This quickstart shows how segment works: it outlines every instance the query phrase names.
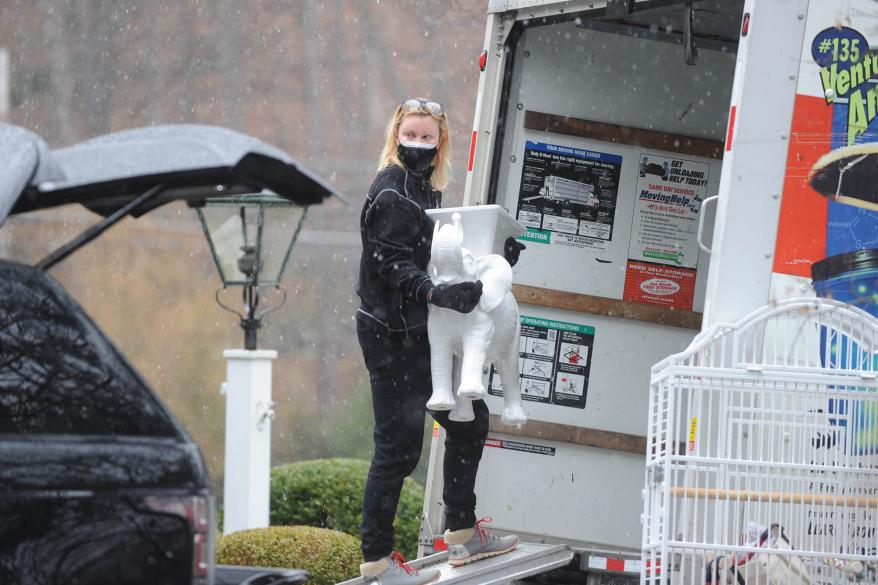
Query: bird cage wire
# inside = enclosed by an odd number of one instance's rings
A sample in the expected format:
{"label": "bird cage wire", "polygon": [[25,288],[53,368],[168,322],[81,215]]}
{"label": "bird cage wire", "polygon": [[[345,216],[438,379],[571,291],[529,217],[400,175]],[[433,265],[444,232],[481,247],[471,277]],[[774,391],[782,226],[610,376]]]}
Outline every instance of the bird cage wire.
{"label": "bird cage wire", "polygon": [[878,501],[878,319],[861,310],[833,300],[808,298],[784,301],[757,310],[735,325],[717,324],[697,336],[688,349],[653,366],[650,389],[644,499],[642,585],[717,583],[735,585],[876,583]]}

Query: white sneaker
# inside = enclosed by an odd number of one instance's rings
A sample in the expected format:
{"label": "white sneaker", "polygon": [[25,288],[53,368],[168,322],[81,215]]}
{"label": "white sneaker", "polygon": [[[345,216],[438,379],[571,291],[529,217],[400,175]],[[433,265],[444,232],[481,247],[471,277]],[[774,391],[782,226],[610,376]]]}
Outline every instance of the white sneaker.
{"label": "white sneaker", "polygon": [[440,572],[435,569],[425,569],[418,571],[407,564],[401,553],[394,551],[390,556],[371,562],[367,562],[360,565],[361,574],[365,583],[377,585],[424,585],[437,580],[440,576]]}
{"label": "white sneaker", "polygon": [[481,559],[495,556],[509,552],[516,548],[519,541],[517,535],[512,535],[500,537],[480,525],[484,522],[491,522],[492,518],[482,518],[476,522],[474,528],[451,531],[446,530],[444,537],[449,553],[449,563],[453,566],[461,566]]}

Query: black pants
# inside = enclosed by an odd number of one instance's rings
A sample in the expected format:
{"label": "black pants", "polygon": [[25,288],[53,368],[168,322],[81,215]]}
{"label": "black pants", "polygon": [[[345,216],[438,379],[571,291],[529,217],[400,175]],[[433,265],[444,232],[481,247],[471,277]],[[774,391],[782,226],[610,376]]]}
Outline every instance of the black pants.
{"label": "black pants", "polygon": [[[361,530],[363,555],[366,561],[373,561],[390,554],[393,549],[393,523],[404,479],[413,472],[418,463],[423,443],[426,403],[432,392],[429,344],[425,327],[421,334],[402,337],[385,333],[379,325],[374,326],[358,318],[357,333],[371,381],[374,418],[374,453],[365,489]],[[475,503],[474,484],[488,430],[489,412],[484,400],[473,401],[475,420],[468,422],[448,421],[448,411],[429,412],[446,430],[445,452],[443,465],[444,479],[443,501],[445,505],[447,529],[454,530],[472,527],[475,523]]]}

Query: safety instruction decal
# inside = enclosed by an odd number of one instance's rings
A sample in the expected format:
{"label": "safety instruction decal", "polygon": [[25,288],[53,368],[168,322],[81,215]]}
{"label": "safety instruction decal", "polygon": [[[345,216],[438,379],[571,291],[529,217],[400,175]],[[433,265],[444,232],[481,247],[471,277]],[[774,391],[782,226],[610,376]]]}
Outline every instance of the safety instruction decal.
{"label": "safety instruction decal", "polygon": [[498,448],[542,455],[555,456],[556,448],[525,442],[488,437],[485,442],[485,447],[489,447]]}
{"label": "safety instruction decal", "polygon": [[517,212],[517,220],[528,228],[528,233],[520,239],[546,244],[603,250],[612,239],[618,187],[623,157],[618,155],[526,140]]}
{"label": "safety instruction decal", "polygon": [[623,299],[627,300],[687,310],[692,309],[699,252],[697,234],[701,204],[706,196],[710,168],[708,163],[642,153],[640,158],[634,210]]}
{"label": "safety instruction decal", "polygon": [[[585,408],[595,331],[594,327],[565,322],[522,316],[519,350],[519,364],[521,396],[524,400],[577,408]],[[500,377],[492,366],[489,384],[489,394],[497,396],[503,396],[503,386]]]}

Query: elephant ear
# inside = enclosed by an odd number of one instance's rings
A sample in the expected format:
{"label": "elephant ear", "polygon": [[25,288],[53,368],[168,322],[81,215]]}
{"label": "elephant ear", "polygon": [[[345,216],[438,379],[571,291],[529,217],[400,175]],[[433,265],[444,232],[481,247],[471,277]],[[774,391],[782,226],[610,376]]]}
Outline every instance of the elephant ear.
{"label": "elephant ear", "polygon": [[483,284],[482,296],[479,302],[480,309],[486,312],[493,311],[511,290],[513,273],[511,267],[504,257],[496,254],[488,254],[475,259],[477,270],[478,278]]}

